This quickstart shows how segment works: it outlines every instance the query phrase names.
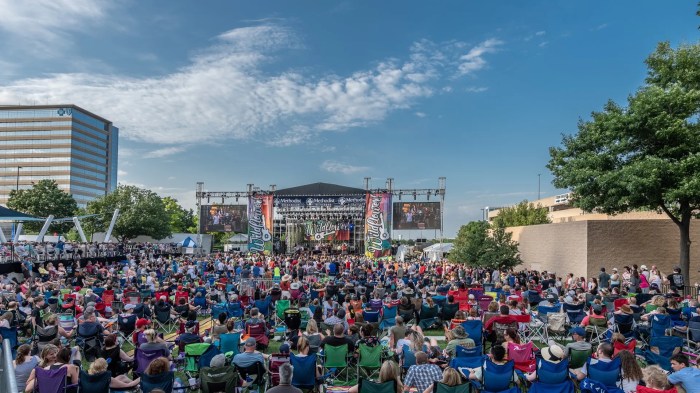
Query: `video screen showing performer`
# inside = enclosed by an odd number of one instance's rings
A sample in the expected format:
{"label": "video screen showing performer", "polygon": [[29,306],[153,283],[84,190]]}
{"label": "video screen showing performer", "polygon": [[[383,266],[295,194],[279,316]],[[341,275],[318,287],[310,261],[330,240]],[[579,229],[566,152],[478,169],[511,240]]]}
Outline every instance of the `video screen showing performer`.
{"label": "video screen showing performer", "polygon": [[240,233],[247,232],[248,228],[247,217],[247,205],[203,205],[201,213],[202,221],[200,227],[202,233],[219,232],[235,232]]}
{"label": "video screen showing performer", "polygon": [[393,205],[393,230],[410,230],[417,229],[421,230],[426,229],[441,229],[441,221],[440,202],[395,202]]}

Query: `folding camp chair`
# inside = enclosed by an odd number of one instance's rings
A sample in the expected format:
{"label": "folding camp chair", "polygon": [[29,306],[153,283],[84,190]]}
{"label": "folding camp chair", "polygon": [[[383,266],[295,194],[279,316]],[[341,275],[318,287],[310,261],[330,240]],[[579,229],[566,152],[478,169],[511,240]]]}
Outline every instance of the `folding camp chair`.
{"label": "folding camp chair", "polygon": [[373,311],[363,310],[362,313],[363,319],[366,323],[377,324],[374,326],[378,326],[380,317],[380,312],[378,311]]}
{"label": "folding camp chair", "polygon": [[68,369],[64,367],[51,370],[46,370],[40,367],[36,367],[34,370],[36,379],[34,387],[34,392],[41,393],[55,393],[66,392],[69,388],[78,387],[78,385],[68,385],[67,376]]}
{"label": "folding camp chair", "polygon": [[63,313],[58,316],[58,320],[59,326],[61,326],[67,333],[71,333],[75,327],[76,325],[76,321],[75,316],[71,313]]}
{"label": "folding camp chair", "polygon": [[436,305],[430,307],[427,305],[422,305],[420,309],[419,318],[419,327],[424,330],[426,330],[430,328],[437,323],[438,320],[437,317],[439,309]]}
{"label": "folding camp chair", "polygon": [[483,343],[483,324],[481,320],[468,320],[461,323],[461,325],[464,329],[470,339],[471,338],[475,342],[476,346],[481,346]]}
{"label": "folding camp chair", "polygon": [[435,382],[433,386],[433,393],[469,393],[470,387],[469,383],[465,383],[453,386],[450,386],[440,382]]}
{"label": "folding camp chair", "polygon": [[381,383],[374,382],[368,379],[360,378],[358,385],[358,393],[396,393],[396,381],[394,380]]}
{"label": "folding camp chair", "polygon": [[574,369],[578,369],[584,366],[590,357],[592,353],[592,349],[584,350],[579,350],[571,348],[569,351],[569,368]]}
{"label": "folding camp chair", "polygon": [[613,314],[613,327],[614,331],[623,334],[627,339],[635,336],[634,328],[634,319],[633,315],[627,314]]}
{"label": "folding camp chair", "polygon": [[586,328],[586,332],[590,337],[590,341],[592,345],[597,345],[606,340],[606,333],[608,330],[607,320],[604,318],[589,318],[589,324]]}
{"label": "folding camp chair", "polygon": [[134,372],[139,375],[143,375],[145,371],[152,361],[157,358],[164,357],[168,357],[169,355],[166,351],[162,350],[156,350],[146,351],[136,348],[134,353],[135,367]]}
{"label": "folding camp chair", "polygon": [[200,368],[209,365],[212,358],[220,353],[219,348],[210,343],[192,343],[184,346],[185,360],[185,368],[184,370],[188,378],[192,378],[199,374]]}
{"label": "folding camp chair", "polygon": [[264,323],[259,323],[255,324],[247,325],[247,334],[251,337],[255,338],[257,345],[257,349],[266,349],[269,343],[269,339],[267,335],[266,335]]}
{"label": "folding camp chair", "polygon": [[140,377],[140,388],[142,393],[149,393],[156,389],[160,389],[167,393],[173,393],[174,378],[175,378],[173,371],[168,371],[163,373],[155,375],[141,374]]}
{"label": "folding camp chair", "polygon": [[520,393],[520,388],[516,385],[514,385],[513,378],[515,370],[515,365],[513,361],[509,361],[502,365],[495,364],[488,358],[486,358],[481,366],[482,374],[482,381],[469,380],[473,387],[483,392],[504,393]]}
{"label": "folding camp chair", "polygon": [[569,375],[569,363],[567,359],[564,359],[558,363],[549,362],[539,357],[536,364],[536,379],[528,390],[528,393],[551,393],[555,392],[562,393],[575,393],[575,386]]}
{"label": "folding camp chair", "polygon": [[290,363],[294,368],[294,372],[292,378],[292,385],[301,389],[313,390],[317,386],[316,377],[316,370],[317,354],[314,353],[304,357],[300,357],[290,353]]}
{"label": "folding camp chair", "polygon": [[76,342],[82,353],[82,358],[92,362],[101,355],[103,335],[102,326],[95,324],[95,325],[84,323],[82,323],[77,326],[76,331],[77,335],[76,338]]}
{"label": "folding camp chair", "polygon": [[537,349],[531,341],[523,344],[519,344],[512,342],[508,342],[508,358],[514,361],[516,369],[526,373],[534,371],[536,367],[534,349]]}
{"label": "folding camp chair", "polygon": [[119,315],[117,318],[118,331],[117,333],[124,341],[128,342],[133,345],[135,344],[132,340],[132,336],[136,328],[137,315],[132,314],[127,315]]}
{"label": "folding camp chair", "polygon": [[455,346],[455,358],[476,357],[481,357],[483,354],[483,346],[477,346],[469,348],[459,345]]}
{"label": "folding camp chair", "polygon": [[270,316],[271,298],[269,296],[264,299],[259,300],[255,300],[254,305],[258,309],[260,313],[266,317],[266,318]]}
{"label": "folding camp chair", "polygon": [[566,303],[563,303],[563,310],[567,315],[568,320],[570,325],[580,325],[585,316],[584,305],[583,303],[575,305],[570,304]]}
{"label": "folding camp chair", "polygon": [[396,324],[396,319],[398,308],[397,306],[390,307],[385,305],[383,307],[382,318],[379,327],[381,331],[387,330]]}
{"label": "folding camp chair", "polygon": [[[252,365],[247,367],[242,367],[235,365],[235,368],[240,375],[241,379],[246,380],[249,376],[252,380],[252,385],[249,385],[249,388],[255,390],[260,390],[264,391],[265,385],[266,372],[265,365],[261,362],[257,362]],[[255,376],[255,378],[251,377]]]}
{"label": "folding camp chair", "polygon": [[629,304],[629,300],[626,298],[618,298],[613,301],[614,310],[616,311],[620,309],[623,306],[621,305]]}
{"label": "folding camp chair", "polygon": [[617,356],[619,352],[625,350],[630,352],[635,355],[635,352],[637,344],[637,340],[634,338],[627,338],[624,343],[617,341],[614,342],[613,345],[614,352],[613,357]]}
{"label": "folding camp chair", "polygon": [[700,354],[700,322],[696,322],[690,321],[687,326],[685,339],[686,343],[686,348],[690,353],[695,355]]}
{"label": "folding camp chair", "polygon": [[587,377],[579,383],[581,391],[587,391],[586,387],[593,381],[604,386],[608,393],[623,393],[622,389],[618,388],[618,384],[621,380],[621,362],[620,358],[615,358],[608,362],[604,362],[598,361],[594,362],[589,358],[586,363],[587,373]]}
{"label": "folding camp chair", "polygon": [[226,354],[227,357],[231,358],[240,352],[240,348],[241,344],[240,342],[241,338],[241,332],[235,333],[227,333],[219,335],[219,348],[222,353]]}
{"label": "folding camp chair", "polygon": [[162,305],[156,304],[154,311],[154,318],[153,318],[160,329],[169,334],[176,328],[177,324],[173,319],[171,315],[171,305],[167,304]]}
{"label": "folding camp chair", "polygon": [[400,360],[401,360],[401,368],[403,373],[405,374],[411,366],[416,364],[416,360],[415,353],[411,351],[408,345],[404,344],[402,348]]}
{"label": "folding camp chair", "polygon": [[378,345],[371,347],[364,344],[360,343],[358,349],[359,357],[357,363],[357,370],[356,374],[358,378],[362,377],[371,378],[375,375],[378,375],[378,372],[382,364],[382,346]]}
{"label": "folding camp chair", "polygon": [[87,393],[93,393],[110,392],[109,386],[111,382],[112,375],[110,371],[105,371],[98,374],[89,374],[84,370],[81,369],[79,373],[79,381],[78,385],[80,391]]}
{"label": "folding camp chair", "polygon": [[18,332],[17,327],[5,328],[7,327],[0,327],[0,335],[4,341],[6,338],[10,343],[12,351],[13,359],[16,354],[16,350],[19,345],[18,338]]}
{"label": "folding camp chair", "polygon": [[221,392],[228,393],[235,393],[238,386],[238,375],[234,366],[225,366],[221,367],[205,367],[201,368],[199,376],[200,378],[200,389],[202,393],[217,393]]}
{"label": "folding camp chair", "polygon": [[127,304],[132,304],[137,305],[142,303],[141,294],[140,292],[132,291],[130,292],[126,292],[122,298],[122,302],[126,305]]}
{"label": "folding camp chair", "polygon": [[539,314],[534,314],[532,311],[530,314],[531,318],[530,323],[528,327],[528,338],[542,342],[548,342],[547,333],[547,327],[546,322],[543,322]]}
{"label": "folding camp chair", "polygon": [[[333,346],[326,344],[322,356],[323,374],[332,370],[330,369],[335,369],[335,377],[343,381],[348,381],[349,377],[349,364],[350,356],[347,345]],[[344,378],[338,378],[340,376],[344,376]]]}
{"label": "folding camp chair", "polygon": [[282,365],[290,362],[290,358],[289,354],[271,354],[268,363],[269,378],[267,378],[267,390],[275,386],[279,385],[280,379],[280,375],[279,370]]}
{"label": "folding camp chair", "polygon": [[675,354],[681,351],[683,347],[684,341],[682,337],[674,336],[653,336],[650,340],[648,348],[643,349],[640,353],[648,364],[657,364],[662,368],[669,372],[672,371],[670,363],[670,358]]}

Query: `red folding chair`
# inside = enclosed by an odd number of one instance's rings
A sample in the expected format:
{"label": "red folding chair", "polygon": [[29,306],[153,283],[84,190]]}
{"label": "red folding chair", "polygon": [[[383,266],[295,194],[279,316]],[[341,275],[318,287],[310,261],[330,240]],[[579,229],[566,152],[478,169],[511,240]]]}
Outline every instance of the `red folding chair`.
{"label": "red folding chair", "polygon": [[170,301],[170,296],[168,291],[157,291],[159,292],[155,292],[155,297],[156,301],[158,301],[162,298],[160,297],[165,297],[165,300],[168,304]]}
{"label": "red folding chair", "polygon": [[526,373],[535,371],[536,367],[536,362],[534,350],[534,345],[531,341],[523,344],[518,344],[511,342],[508,343],[508,358],[514,361],[516,369]]}
{"label": "red folding chair", "polygon": [[114,290],[105,290],[102,295],[101,297],[102,301],[106,306],[111,307],[113,300],[114,302],[115,297]]}
{"label": "red folding chair", "polygon": [[181,291],[177,291],[175,295],[175,304],[178,305],[180,304],[180,299],[185,299],[185,303],[189,303],[189,293],[187,292]]}
{"label": "red folding chair", "polygon": [[613,303],[614,305],[614,310],[616,311],[620,309],[622,305],[629,304],[629,300],[626,298],[617,298],[619,299],[615,299]]}

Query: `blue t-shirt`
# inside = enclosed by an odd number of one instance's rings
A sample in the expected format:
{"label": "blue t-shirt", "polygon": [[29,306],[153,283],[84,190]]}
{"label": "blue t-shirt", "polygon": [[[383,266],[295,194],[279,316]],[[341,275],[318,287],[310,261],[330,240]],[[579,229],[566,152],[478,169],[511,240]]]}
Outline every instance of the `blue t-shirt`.
{"label": "blue t-shirt", "polygon": [[264,364],[264,358],[262,354],[257,352],[247,353],[249,352],[241,352],[243,353],[236,354],[233,359],[232,363],[237,366],[244,368],[249,367],[258,362]]}
{"label": "blue t-shirt", "polygon": [[673,384],[677,384],[680,383],[687,393],[700,393],[700,369],[692,367],[687,367],[668,375],[668,381]]}

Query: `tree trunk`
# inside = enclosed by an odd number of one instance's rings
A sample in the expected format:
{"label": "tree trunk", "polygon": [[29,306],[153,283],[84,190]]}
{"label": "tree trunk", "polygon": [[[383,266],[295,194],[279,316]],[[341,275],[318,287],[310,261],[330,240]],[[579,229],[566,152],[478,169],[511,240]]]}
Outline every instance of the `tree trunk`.
{"label": "tree trunk", "polygon": [[680,231],[680,255],[679,262],[684,279],[684,284],[689,287],[690,283],[690,247],[691,243],[690,236],[690,230],[691,214],[690,209],[683,209],[681,212],[681,219],[678,224]]}

